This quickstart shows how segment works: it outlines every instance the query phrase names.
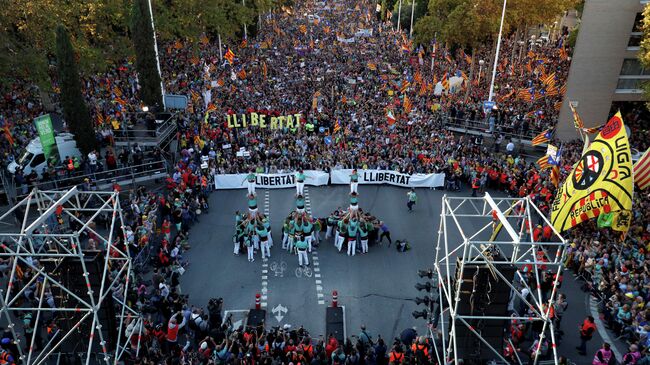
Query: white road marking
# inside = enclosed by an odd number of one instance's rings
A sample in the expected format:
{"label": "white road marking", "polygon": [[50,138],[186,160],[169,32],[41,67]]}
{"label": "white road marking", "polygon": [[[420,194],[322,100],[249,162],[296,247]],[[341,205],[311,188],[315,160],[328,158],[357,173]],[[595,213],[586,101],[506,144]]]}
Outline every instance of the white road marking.
{"label": "white road marking", "polygon": [[[320,272],[319,263],[318,252],[316,247],[313,247],[311,254],[313,269],[315,280],[316,291],[319,305],[325,305],[324,301],[319,299],[324,298],[323,291],[322,280],[320,280],[321,276]],[[312,215],[311,206],[311,200],[309,194],[309,189],[305,186],[305,209],[307,213],[311,216]]]}

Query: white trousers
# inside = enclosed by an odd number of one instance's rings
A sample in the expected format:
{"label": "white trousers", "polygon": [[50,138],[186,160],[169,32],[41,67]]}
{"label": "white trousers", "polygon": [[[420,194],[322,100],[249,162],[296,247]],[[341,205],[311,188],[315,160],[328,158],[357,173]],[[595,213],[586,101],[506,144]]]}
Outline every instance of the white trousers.
{"label": "white trousers", "polygon": [[290,236],[288,240],[287,249],[290,253],[293,253],[294,243],[294,238]]}
{"label": "white trousers", "polygon": [[348,240],[348,248],[347,252],[348,256],[354,256],[356,252],[356,239],[352,240]]}
{"label": "white trousers", "polygon": [[239,240],[237,238],[233,238],[234,244],[234,249],[233,253],[236,255],[239,255]]}
{"label": "white trousers", "polygon": [[268,236],[266,237],[268,237],[269,247],[273,247],[273,240],[271,231],[269,230]]}
{"label": "white trousers", "polygon": [[345,240],[345,237],[341,235],[339,235],[336,241],[336,246],[339,252],[341,251],[343,244]]}
{"label": "white trousers", "polygon": [[283,234],[282,243],[282,249],[287,249],[288,239],[289,238],[288,233],[284,232]]}
{"label": "white trousers", "polygon": [[332,229],[333,227],[328,225],[326,231],[325,239],[329,239],[332,235]]}
{"label": "white trousers", "polygon": [[259,243],[260,241],[259,236],[255,235],[253,237],[253,245],[255,250],[258,250],[260,248]]}
{"label": "white trousers", "polygon": [[299,266],[308,265],[309,265],[308,257],[307,252],[306,250],[298,250],[298,254]]}
{"label": "white trousers", "polygon": [[304,182],[296,182],[296,194],[299,195],[303,195],[304,197]]}
{"label": "white trousers", "polygon": [[308,252],[310,252],[311,254],[312,248],[312,235],[308,235],[310,236],[306,236],[305,239],[308,244]]}
{"label": "white trousers", "polygon": [[261,252],[262,258],[263,260],[265,256],[270,258],[271,257],[270,252],[269,242],[268,240],[266,241],[261,241]]}
{"label": "white trousers", "polygon": [[357,193],[358,182],[351,182],[350,185],[350,193]]}
{"label": "white trousers", "polygon": [[361,244],[361,247],[362,253],[367,253],[368,251],[368,239],[366,238],[367,239],[362,239],[360,240]]}
{"label": "white trousers", "polygon": [[248,182],[247,186],[248,188],[248,194],[251,195],[255,195],[255,186],[256,186],[255,182]]}
{"label": "white trousers", "polygon": [[254,251],[253,246],[247,246],[247,250],[248,260],[252,262],[253,260],[254,262]]}

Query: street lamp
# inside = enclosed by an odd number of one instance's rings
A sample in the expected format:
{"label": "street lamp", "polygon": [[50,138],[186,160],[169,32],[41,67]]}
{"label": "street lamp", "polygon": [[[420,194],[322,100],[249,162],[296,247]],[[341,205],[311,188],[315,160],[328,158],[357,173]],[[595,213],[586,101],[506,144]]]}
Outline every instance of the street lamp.
{"label": "street lamp", "polygon": [[479,59],[479,70],[478,81],[478,85],[480,85],[482,70],[483,67],[485,63],[485,61],[481,59],[480,61]]}
{"label": "street lamp", "polygon": [[494,84],[496,76],[496,73],[499,56],[501,44],[503,27],[507,4],[507,0],[504,0],[503,5],[500,25],[497,45],[493,67],[492,73],[492,77],[490,85],[488,101],[492,101],[494,93]]}
{"label": "street lamp", "polygon": [[535,45],[536,35],[531,35],[530,40],[531,38],[531,50],[533,50]]}
{"label": "street lamp", "polygon": [[518,41],[518,43],[520,48],[518,60],[521,61],[522,56],[525,44],[526,44],[526,42],[522,40]]}

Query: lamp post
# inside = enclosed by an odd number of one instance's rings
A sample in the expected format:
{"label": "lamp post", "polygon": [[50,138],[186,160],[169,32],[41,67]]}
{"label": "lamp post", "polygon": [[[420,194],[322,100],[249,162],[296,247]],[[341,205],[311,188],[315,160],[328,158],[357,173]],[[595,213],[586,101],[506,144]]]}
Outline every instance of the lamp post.
{"label": "lamp post", "polygon": [[518,42],[520,49],[518,59],[519,63],[520,62],[522,57],[526,42],[522,40],[518,41]]}
{"label": "lamp post", "polygon": [[410,27],[409,38],[412,38],[413,30],[414,11],[415,9],[416,0],[412,0],[411,16],[410,21]]}
{"label": "lamp post", "polygon": [[534,50],[536,38],[537,38],[536,35],[531,35],[530,40],[531,38],[531,50]]}
{"label": "lamp post", "polygon": [[399,0],[398,11],[397,28],[397,29],[399,32],[401,28],[400,24],[401,18],[401,14],[402,0]]}
{"label": "lamp post", "polygon": [[151,0],[148,0],[148,4],[149,12],[152,28],[154,46],[155,54],[157,65],[157,69],[160,79],[160,85],[163,105],[163,109],[166,109],[165,100],[165,93],[162,76],[160,62],[158,49],[156,36],[155,31],[155,27],[153,15],[152,8]]}
{"label": "lamp post", "polygon": [[501,44],[502,34],[505,15],[507,3],[507,0],[504,0],[499,31],[498,38],[497,46],[495,56],[492,73],[492,77],[489,92],[489,96],[488,100],[491,101],[493,100],[493,93],[497,67],[500,50]]}
{"label": "lamp post", "polygon": [[479,59],[479,70],[478,81],[478,85],[480,85],[482,70],[483,67],[485,63],[485,61],[481,59],[480,61]]}

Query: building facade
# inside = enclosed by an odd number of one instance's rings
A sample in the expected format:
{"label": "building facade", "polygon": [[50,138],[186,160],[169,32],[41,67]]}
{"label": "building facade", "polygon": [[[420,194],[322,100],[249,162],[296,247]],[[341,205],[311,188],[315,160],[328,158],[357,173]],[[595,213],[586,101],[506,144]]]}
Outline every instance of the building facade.
{"label": "building facade", "polygon": [[574,127],[569,102],[573,102],[587,127],[591,127],[603,124],[609,116],[612,103],[619,102],[639,102],[645,98],[640,87],[641,82],[650,80],[650,70],[643,69],[637,58],[641,36],[640,27],[643,8],[650,1],[644,0],[586,0],[567,82],[567,91],[560,113],[556,136],[562,140],[571,140],[579,137]]}

